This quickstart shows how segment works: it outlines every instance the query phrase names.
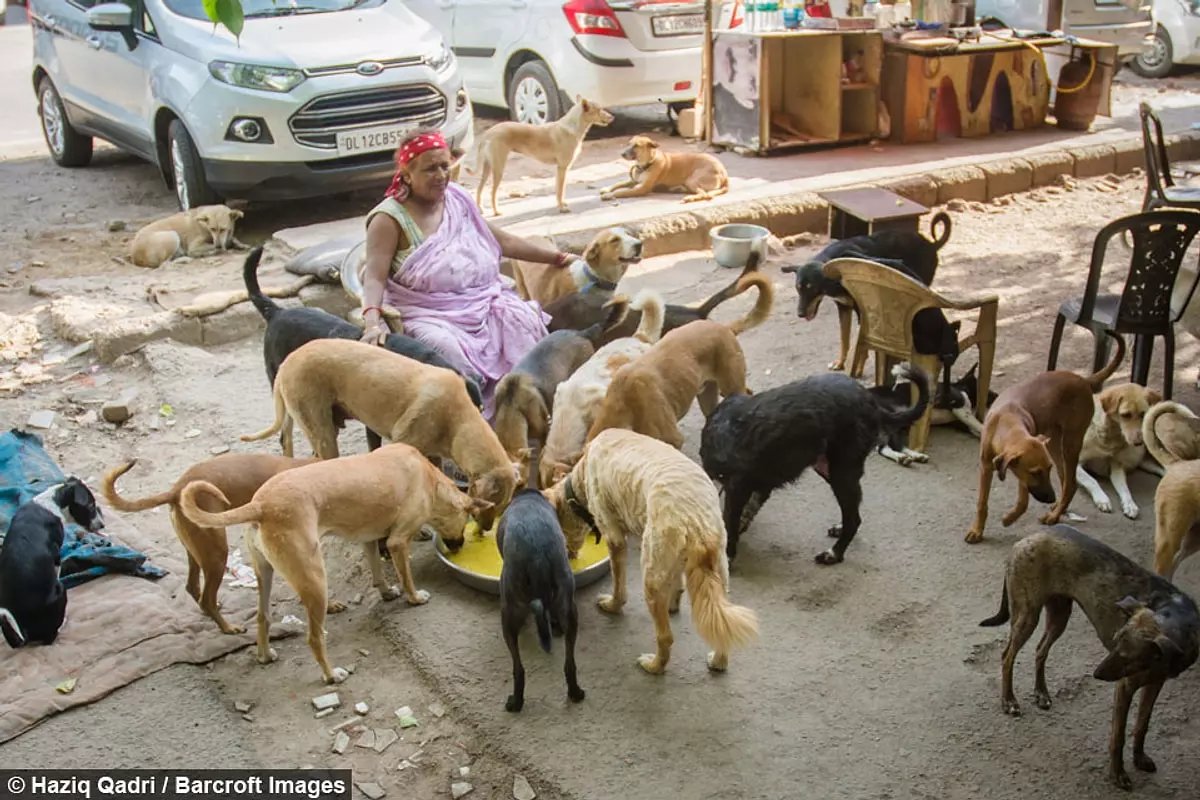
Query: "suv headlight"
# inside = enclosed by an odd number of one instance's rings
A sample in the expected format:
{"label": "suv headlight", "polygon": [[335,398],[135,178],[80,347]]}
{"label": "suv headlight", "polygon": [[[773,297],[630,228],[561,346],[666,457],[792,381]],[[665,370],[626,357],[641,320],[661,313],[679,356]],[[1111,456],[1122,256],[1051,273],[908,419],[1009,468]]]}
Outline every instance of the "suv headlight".
{"label": "suv headlight", "polygon": [[221,61],[214,61],[209,64],[210,74],[219,81],[235,86],[266,91],[285,93],[290,91],[305,80],[304,72],[296,69]]}
{"label": "suv headlight", "polygon": [[439,48],[429,55],[426,55],[424,59],[425,63],[436,71],[440,72],[448,68],[451,64],[453,60],[453,54],[443,40],[440,44]]}

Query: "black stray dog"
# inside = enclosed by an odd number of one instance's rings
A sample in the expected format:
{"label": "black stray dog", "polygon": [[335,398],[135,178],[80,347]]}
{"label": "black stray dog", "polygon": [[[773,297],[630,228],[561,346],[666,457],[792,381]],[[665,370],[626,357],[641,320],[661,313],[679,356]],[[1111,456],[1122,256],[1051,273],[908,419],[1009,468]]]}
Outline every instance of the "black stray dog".
{"label": "black stray dog", "polygon": [[[598,293],[572,293],[547,304],[543,310],[553,318],[547,330],[581,330],[605,321],[608,310],[605,306],[609,299]],[[664,305],[664,320],[662,334],[696,320],[706,319],[719,305],[740,294],[755,284],[743,283],[743,279],[758,272],[760,253],[753,252],[738,278],[695,307],[670,304]],[[604,335],[597,344],[598,348],[616,339],[632,336],[640,325],[641,311],[631,308],[620,323],[604,331]],[[759,292],[764,291],[760,286],[754,286]]]}
{"label": "black stray dog", "polygon": [[[252,249],[244,262],[243,275],[244,283],[251,301],[267,323],[264,339],[264,357],[268,378],[273,387],[277,371],[286,357],[297,348],[313,340],[331,338],[359,340],[364,331],[352,323],[322,310],[313,308],[283,308],[262,293],[257,280],[257,270],[262,254],[262,246]],[[433,348],[408,336],[393,333],[386,336],[384,347],[388,350],[423,363],[461,373]],[[469,395],[477,407],[482,407],[482,395],[478,381],[473,377],[464,376]],[[367,434],[369,450],[377,449],[381,444],[381,437],[368,429]],[[339,428],[344,425],[344,417],[336,420]]]}
{"label": "black stray dog", "polygon": [[508,697],[505,707],[508,712],[521,712],[524,700],[525,674],[520,655],[518,636],[528,616],[532,613],[537,629],[540,646],[548,653],[551,649],[551,624],[565,633],[566,658],[564,670],[570,701],[580,703],[586,696],[576,679],[575,647],[578,623],[574,576],[569,562],[565,539],[553,506],[537,489],[524,489],[516,494],[501,518],[496,536],[496,543],[503,560],[500,582],[501,617],[504,640],[511,654],[513,665],[513,693]]}
{"label": "black stray dog", "polygon": [[845,551],[860,527],[861,480],[867,456],[891,430],[914,423],[924,412],[930,400],[929,378],[920,370],[904,364],[899,375],[917,384],[919,396],[916,404],[899,412],[880,402],[853,379],[843,374],[820,374],[753,395],[734,395],[722,401],[708,418],[702,432],[700,455],[704,471],[722,486],[728,558],[735,558],[739,538],[773,491],[794,482],[811,466],[832,487],[843,517],[840,525],[831,527],[827,533],[838,540],[832,547],[816,556],[816,562],[828,566],[843,561]]}
{"label": "black stray dog", "polygon": [[[950,366],[944,364],[943,377],[932,400],[933,406],[930,425],[951,425],[980,438],[982,433],[982,423],[974,416],[979,385],[975,374],[978,366],[977,362],[959,380],[951,381]],[[891,430],[886,441],[879,444],[877,450],[882,456],[903,466],[916,462],[924,463],[929,460],[927,455],[907,448],[907,442],[910,425]],[[868,391],[881,403],[897,411],[908,408],[911,397],[911,381],[895,381],[891,386],[870,387]],[[989,390],[988,408],[998,395]]]}
{"label": "black stray dog", "polygon": [[104,522],[91,491],[77,478],[71,478],[19,507],[11,521],[0,554],[0,629],[10,647],[18,648],[32,642],[49,645],[54,642],[65,619],[67,593],[59,579],[61,561],[60,554],[65,535],[64,521],[73,522],[93,532],[103,529]]}

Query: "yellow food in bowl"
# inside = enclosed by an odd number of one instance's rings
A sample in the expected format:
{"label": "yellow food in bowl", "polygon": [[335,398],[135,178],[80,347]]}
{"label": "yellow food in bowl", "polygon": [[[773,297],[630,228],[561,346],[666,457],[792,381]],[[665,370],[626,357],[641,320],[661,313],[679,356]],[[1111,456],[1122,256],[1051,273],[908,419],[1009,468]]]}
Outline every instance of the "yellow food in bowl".
{"label": "yellow food in bowl", "polygon": [[[442,545],[440,549],[447,560],[464,570],[479,576],[499,580],[502,567],[502,558],[495,542],[496,524],[488,532],[481,532],[479,525],[469,521],[464,531],[465,544],[455,553]],[[602,561],[608,557],[607,545],[602,541],[597,545],[594,536],[588,535],[578,557],[570,561],[573,572],[577,573]]]}

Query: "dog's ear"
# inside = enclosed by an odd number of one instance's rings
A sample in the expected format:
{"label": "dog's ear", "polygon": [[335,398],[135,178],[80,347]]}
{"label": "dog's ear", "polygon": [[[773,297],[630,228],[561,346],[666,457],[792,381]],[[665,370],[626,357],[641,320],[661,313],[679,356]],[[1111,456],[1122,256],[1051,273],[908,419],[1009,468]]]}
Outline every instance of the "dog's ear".
{"label": "dog's ear", "polygon": [[591,104],[585,99],[580,96],[577,96],[577,99],[581,106],[583,111],[587,112],[591,110]]}
{"label": "dog's ear", "polygon": [[1115,393],[1109,393],[1100,397],[1100,404],[1103,411],[1106,415],[1111,415],[1117,412],[1120,401],[1120,396]]}
{"label": "dog's ear", "polygon": [[231,221],[235,221],[244,218],[244,213],[242,210],[232,209],[230,211],[230,217]]}
{"label": "dog's ear", "polygon": [[1009,467],[1015,467],[1019,462],[1019,456],[1015,456],[1009,457],[1005,454],[999,454],[993,460],[993,466],[1000,481],[1004,481]]}
{"label": "dog's ear", "polygon": [[1161,393],[1154,389],[1148,389],[1146,392],[1146,399],[1149,406],[1156,405],[1163,400]]}
{"label": "dog's ear", "polygon": [[1116,603],[1117,607],[1120,608],[1127,618],[1131,617],[1146,606],[1141,601],[1131,596],[1126,596]]}
{"label": "dog's ear", "polygon": [[586,247],[581,256],[582,260],[590,264],[598,255],[598,251],[601,246],[595,238]]}

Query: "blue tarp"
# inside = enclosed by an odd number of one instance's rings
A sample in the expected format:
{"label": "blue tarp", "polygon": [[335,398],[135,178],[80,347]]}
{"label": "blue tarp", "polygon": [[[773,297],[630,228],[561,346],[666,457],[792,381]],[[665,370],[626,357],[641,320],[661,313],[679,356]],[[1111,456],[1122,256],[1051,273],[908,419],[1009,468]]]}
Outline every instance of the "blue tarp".
{"label": "blue tarp", "polygon": [[[47,489],[66,480],[66,476],[44,450],[41,439],[34,434],[14,429],[0,436],[0,531],[7,532],[12,517],[18,508]],[[116,544],[106,537],[86,530],[73,523],[67,523],[62,553],[61,581],[68,589],[109,573],[121,573],[152,579],[162,578],[168,572],[148,562],[146,555],[130,548]]]}

